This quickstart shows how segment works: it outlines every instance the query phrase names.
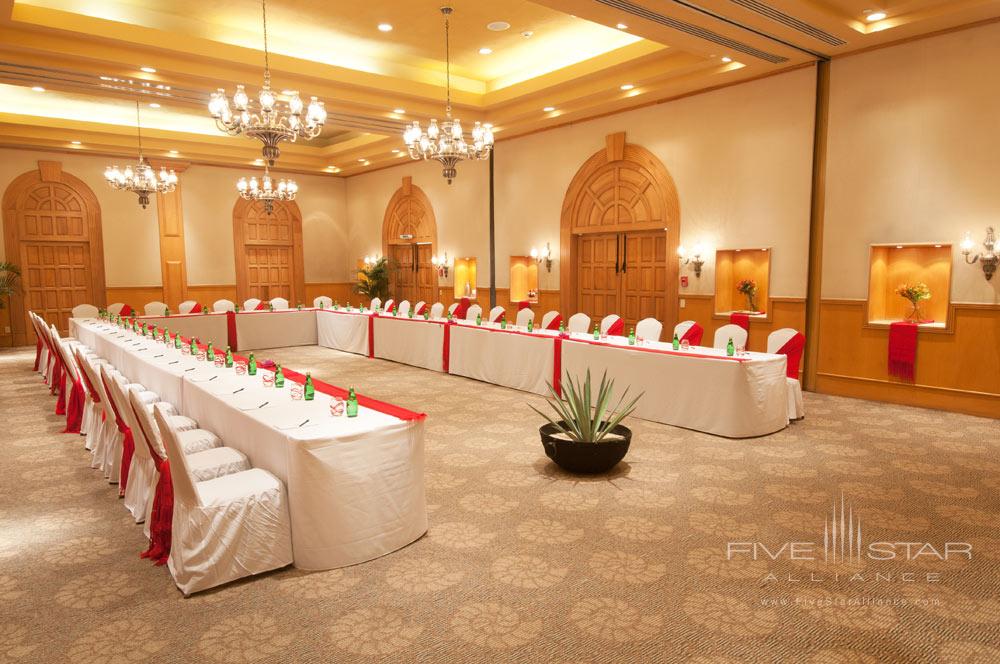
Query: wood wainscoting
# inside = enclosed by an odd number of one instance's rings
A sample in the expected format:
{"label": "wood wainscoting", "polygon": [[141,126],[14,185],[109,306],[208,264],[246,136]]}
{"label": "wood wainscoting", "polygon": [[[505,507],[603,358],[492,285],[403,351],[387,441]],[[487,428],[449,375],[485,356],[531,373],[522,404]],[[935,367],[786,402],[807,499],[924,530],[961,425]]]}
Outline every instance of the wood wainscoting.
{"label": "wood wainscoting", "polygon": [[[160,286],[138,286],[134,287],[107,287],[107,303],[123,302],[141,311],[144,304],[153,301],[163,301],[164,289]],[[357,302],[359,297],[351,291],[353,284],[345,282],[306,282],[305,287],[305,295],[301,302],[307,306],[311,306],[315,296],[326,295],[343,304],[352,299]],[[235,284],[224,284],[220,285],[189,285],[185,288],[189,298],[209,307],[218,299],[228,299],[237,303],[237,288]],[[177,312],[179,302],[167,302],[171,310]],[[296,306],[298,302],[290,302],[290,306]]]}
{"label": "wood wainscoting", "polygon": [[[783,328],[792,328],[804,333],[805,327],[805,298],[772,296],[769,300],[770,304],[767,318],[750,318],[749,350],[762,352],[766,350],[767,337],[771,332]],[[703,345],[711,345],[716,330],[729,322],[727,317],[714,315],[714,295],[684,294],[679,297],[685,301],[685,306],[679,310],[679,320],[694,320],[704,328]],[[664,329],[663,338],[672,337],[671,331]]]}
{"label": "wood wainscoting", "polygon": [[952,304],[950,318],[953,322],[953,333],[929,332],[923,329],[919,332],[914,384],[905,383],[890,377],[887,371],[888,330],[865,326],[865,300],[822,299],[820,311],[820,333],[816,382],[817,392],[960,412],[994,418],[1000,413],[1000,322],[1000,305],[980,304]]}

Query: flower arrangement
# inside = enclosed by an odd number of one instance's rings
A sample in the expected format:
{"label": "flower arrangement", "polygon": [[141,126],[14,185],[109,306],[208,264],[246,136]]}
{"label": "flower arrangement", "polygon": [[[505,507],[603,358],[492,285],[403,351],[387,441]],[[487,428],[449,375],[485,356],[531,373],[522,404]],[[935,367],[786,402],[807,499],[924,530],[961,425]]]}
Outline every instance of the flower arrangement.
{"label": "flower arrangement", "polygon": [[747,307],[749,311],[753,312],[757,311],[755,299],[758,291],[758,287],[756,283],[753,279],[741,279],[737,285],[737,291],[745,295],[747,299]]}
{"label": "flower arrangement", "polygon": [[925,283],[919,282],[912,284],[902,284],[895,289],[895,293],[907,300],[911,303],[912,309],[906,320],[920,323],[924,317],[920,309],[920,301],[931,299],[931,292],[929,288]]}

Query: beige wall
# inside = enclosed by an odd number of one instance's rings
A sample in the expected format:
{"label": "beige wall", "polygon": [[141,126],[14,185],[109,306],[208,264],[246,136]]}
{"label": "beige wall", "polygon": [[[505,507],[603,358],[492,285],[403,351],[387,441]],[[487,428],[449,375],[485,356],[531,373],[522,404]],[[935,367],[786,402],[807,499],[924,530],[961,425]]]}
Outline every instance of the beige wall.
{"label": "beige wall", "polygon": [[[37,169],[38,160],[61,161],[65,171],[83,180],[94,192],[101,206],[107,287],[156,286],[162,285],[155,197],[146,211],[140,208],[134,195],[109,189],[104,180],[103,170],[114,159],[74,154],[0,149],[0,192],[4,192],[12,180],[27,171]],[[194,165],[181,175],[188,280],[191,285],[235,284],[235,269],[232,222],[232,209],[236,201],[235,182],[244,170]],[[344,180],[333,177],[295,175],[300,191],[297,200],[303,219],[305,277],[307,282],[347,281],[347,212]],[[5,249],[0,242],[0,258]]]}
{"label": "beige wall", "polygon": [[[497,287],[509,286],[509,255],[526,255],[532,246],[551,242],[556,259],[551,274],[541,271],[540,288],[558,289],[560,212],[566,190],[577,170],[590,155],[603,148],[606,134],[625,131],[628,141],[649,149],[662,161],[675,180],[681,201],[681,241],[689,246],[700,240],[719,248],[773,246],[772,295],[804,297],[806,280],[815,75],[813,69],[804,69],[766,79],[498,143],[495,156]],[[406,163],[401,166],[347,179],[347,193],[354,259],[378,248],[384,207],[405,174],[429,195],[437,216],[440,248],[452,255],[479,257],[478,287],[488,288],[488,167],[484,164],[460,164],[458,178],[449,189],[436,164]],[[711,260],[699,281],[692,278],[686,293],[711,293],[715,284]]]}
{"label": "beige wall", "polygon": [[957,246],[968,230],[979,245],[989,224],[1000,227],[1000,97],[996,84],[996,62],[1000,60],[1000,24],[996,23],[835,60],[831,70],[831,97],[822,293],[825,298],[867,298],[868,244],[875,243],[941,242],[954,244],[952,300],[957,302],[1000,303],[997,279],[987,283],[979,266],[966,266]]}

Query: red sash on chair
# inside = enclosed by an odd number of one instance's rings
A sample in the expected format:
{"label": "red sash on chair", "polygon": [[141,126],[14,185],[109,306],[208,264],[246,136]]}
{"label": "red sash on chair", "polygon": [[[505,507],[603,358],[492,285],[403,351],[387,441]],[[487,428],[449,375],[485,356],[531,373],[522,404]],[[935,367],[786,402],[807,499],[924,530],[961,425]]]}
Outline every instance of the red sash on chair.
{"label": "red sash on chair", "polygon": [[805,338],[803,334],[799,332],[789,339],[781,348],[777,350],[777,354],[782,354],[787,356],[787,377],[795,379],[798,379],[799,369],[801,359],[804,348]]}
{"label": "red sash on chair", "polygon": [[201,313],[203,309],[202,305],[201,304],[196,302],[189,313]]}
{"label": "red sash on chair", "polygon": [[529,309],[530,307],[530,302],[526,300],[523,300],[518,302],[518,311],[520,311],[524,309]]}
{"label": "red sash on chair", "polygon": [[65,374],[65,368],[60,356],[56,355],[55,366],[53,373],[53,385],[51,389],[55,391],[58,395],[55,411],[57,415],[66,415]]}
{"label": "red sash on chair", "polygon": [[157,565],[167,564],[171,547],[172,533],[173,491],[168,459],[161,459],[154,453],[153,457],[158,469],[159,476],[154,495],[150,518],[150,545],[148,549],[140,554],[140,558],[149,558]]}
{"label": "red sash on chair", "polygon": [[73,383],[70,392],[67,408],[67,423],[63,433],[80,433],[81,427],[84,403],[84,389],[81,381],[78,377]]}
{"label": "red sash on chair", "polygon": [[917,339],[918,325],[910,322],[894,322],[890,324],[888,342],[888,371],[890,375],[909,382],[914,382],[914,368],[917,345]]}
{"label": "red sash on chair", "polygon": [[505,311],[501,311],[497,317],[493,320],[491,322],[499,323],[500,322],[505,320],[505,316],[506,312]]}
{"label": "red sash on chair", "polygon": [[132,314],[133,310],[130,305],[124,304],[119,314],[119,315],[123,317],[127,317]]}
{"label": "red sash on chair", "polygon": [[414,315],[417,316],[422,316],[427,309],[429,307],[425,301],[421,306],[414,311]]}
{"label": "red sash on chair", "polygon": [[607,333],[608,335],[619,336],[623,336],[624,330],[624,321],[620,317],[608,328]]}
{"label": "red sash on chair", "polygon": [[702,341],[704,330],[698,323],[693,323],[679,340],[682,342],[686,340],[691,346],[700,346]]}
{"label": "red sash on chair", "polygon": [[[123,445],[121,465],[119,479],[119,497],[123,497],[126,489],[131,462],[134,452],[134,439],[130,428],[126,425],[117,408],[115,401],[112,397],[109,402],[115,417],[115,423],[118,429],[123,435]],[[106,393],[110,395],[111,392],[110,387],[102,374],[101,378]]]}
{"label": "red sash on chair", "polygon": [[34,371],[38,371],[40,362],[41,351],[42,347],[42,341],[36,330],[36,354],[34,363],[33,368]]}
{"label": "red sash on chair", "polygon": [[558,330],[560,325],[562,324],[562,318],[561,314],[557,314],[549,323],[545,329],[550,330]]}
{"label": "red sash on chair", "polygon": [[260,311],[268,310],[268,303],[261,301],[255,308],[255,310]]}
{"label": "red sash on chair", "polygon": [[471,303],[468,297],[463,297],[456,308],[453,313],[453,318],[460,320],[464,320],[471,305]]}

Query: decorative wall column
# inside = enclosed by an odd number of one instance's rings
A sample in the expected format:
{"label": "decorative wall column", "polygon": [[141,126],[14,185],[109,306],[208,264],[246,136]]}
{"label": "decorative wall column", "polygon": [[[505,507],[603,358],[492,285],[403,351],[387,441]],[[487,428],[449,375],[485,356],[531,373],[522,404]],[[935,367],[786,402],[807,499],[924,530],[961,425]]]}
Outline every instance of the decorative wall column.
{"label": "decorative wall column", "polygon": [[[163,294],[163,301],[174,308],[187,299],[187,285],[182,196],[183,177],[180,177],[174,191],[166,194],[157,193],[157,213],[159,229],[159,239]],[[188,163],[170,161],[151,164],[157,172],[162,165],[181,174],[189,167]]]}

